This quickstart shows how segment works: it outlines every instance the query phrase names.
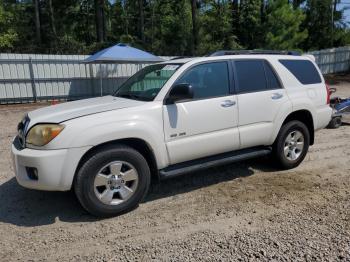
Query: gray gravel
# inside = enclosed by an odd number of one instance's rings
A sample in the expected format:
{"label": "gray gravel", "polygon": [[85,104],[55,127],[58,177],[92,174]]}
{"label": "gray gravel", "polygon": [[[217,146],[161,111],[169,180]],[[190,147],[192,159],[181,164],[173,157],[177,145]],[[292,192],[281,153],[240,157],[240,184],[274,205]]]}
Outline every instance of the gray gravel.
{"label": "gray gravel", "polygon": [[[338,130],[323,130],[317,133],[316,141],[302,165],[296,169],[282,172],[274,169],[268,159],[264,158],[207,170],[157,184],[152,185],[151,192],[143,203],[134,211],[119,217],[102,220],[95,219],[86,213],[80,206],[72,192],[44,192],[28,190],[21,187],[15,181],[9,150],[11,139],[15,133],[16,124],[27,110],[31,110],[34,106],[1,106],[0,114],[0,261],[30,260],[37,261],[227,261],[350,261],[350,125],[344,125]],[[350,95],[349,85],[340,84],[337,88]]]}

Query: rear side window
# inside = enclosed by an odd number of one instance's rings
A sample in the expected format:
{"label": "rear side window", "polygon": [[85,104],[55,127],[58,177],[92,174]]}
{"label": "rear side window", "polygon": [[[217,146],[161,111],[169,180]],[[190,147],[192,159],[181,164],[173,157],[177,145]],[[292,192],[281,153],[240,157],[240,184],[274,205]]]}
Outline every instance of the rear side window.
{"label": "rear side window", "polygon": [[304,85],[321,83],[322,81],[320,76],[317,70],[312,62],[307,60],[279,60],[279,62],[283,65]]}
{"label": "rear side window", "polygon": [[235,61],[235,65],[237,76],[238,87],[237,88],[238,93],[243,93],[254,92],[258,91],[267,90],[267,86],[265,73],[264,66],[264,61],[260,60],[246,60],[242,61]]}
{"label": "rear side window", "polygon": [[238,85],[237,89],[238,93],[245,93],[263,91],[274,89],[278,89],[282,87],[281,86],[279,81],[276,76],[276,75],[268,62],[264,60],[239,60],[235,61],[235,65]]}

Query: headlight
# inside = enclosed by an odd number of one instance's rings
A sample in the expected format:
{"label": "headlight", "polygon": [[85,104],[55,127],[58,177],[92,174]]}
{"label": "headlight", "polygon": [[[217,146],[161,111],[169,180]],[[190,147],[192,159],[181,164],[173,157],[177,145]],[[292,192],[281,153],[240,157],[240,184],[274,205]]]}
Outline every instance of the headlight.
{"label": "headlight", "polygon": [[31,128],[26,137],[26,143],[31,144],[35,146],[42,146],[47,144],[57,136],[64,129],[64,125],[56,124],[38,124]]}

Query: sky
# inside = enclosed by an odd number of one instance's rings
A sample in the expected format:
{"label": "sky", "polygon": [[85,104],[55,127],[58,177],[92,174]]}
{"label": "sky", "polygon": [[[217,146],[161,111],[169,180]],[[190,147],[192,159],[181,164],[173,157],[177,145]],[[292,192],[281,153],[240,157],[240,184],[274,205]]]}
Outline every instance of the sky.
{"label": "sky", "polygon": [[346,22],[350,23],[350,0],[341,0],[341,4],[339,4],[339,8],[341,9],[343,8],[345,8],[348,9],[344,11],[344,17]]}

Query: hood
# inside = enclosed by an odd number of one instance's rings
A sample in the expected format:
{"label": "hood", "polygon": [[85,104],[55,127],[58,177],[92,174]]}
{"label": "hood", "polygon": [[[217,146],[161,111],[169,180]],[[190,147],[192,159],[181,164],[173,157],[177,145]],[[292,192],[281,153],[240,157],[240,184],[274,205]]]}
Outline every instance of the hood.
{"label": "hood", "polygon": [[72,119],[84,116],[98,113],[108,111],[114,110],[141,105],[146,102],[110,96],[101,97],[81,100],[59,104],[46,107],[35,110],[29,113],[28,115],[30,119],[30,127],[38,123],[58,123]]}

